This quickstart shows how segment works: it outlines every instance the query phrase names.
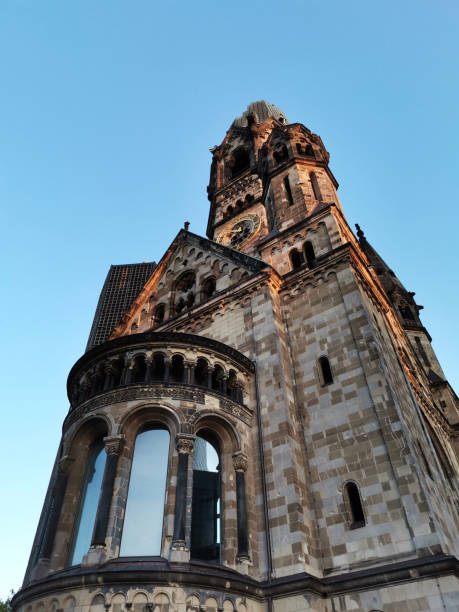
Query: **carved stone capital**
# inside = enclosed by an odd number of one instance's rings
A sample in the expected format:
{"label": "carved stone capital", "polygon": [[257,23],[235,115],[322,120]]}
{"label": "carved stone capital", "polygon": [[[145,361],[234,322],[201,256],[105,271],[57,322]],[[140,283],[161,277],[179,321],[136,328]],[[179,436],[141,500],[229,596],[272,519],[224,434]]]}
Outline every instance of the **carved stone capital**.
{"label": "carved stone capital", "polygon": [[68,475],[72,464],[73,464],[74,460],[74,459],[67,455],[66,455],[60,459],[58,465],[58,471],[65,475]]}
{"label": "carved stone capital", "polygon": [[195,437],[194,435],[186,434],[178,434],[176,437],[176,447],[179,453],[190,454],[193,452]]}
{"label": "carved stone capital", "polygon": [[233,461],[234,469],[237,471],[245,472],[247,470],[248,466],[248,460],[246,455],[242,452],[238,452],[233,455]]}
{"label": "carved stone capital", "polygon": [[125,439],[124,435],[116,435],[114,436],[108,436],[103,439],[104,444],[107,455],[120,455]]}

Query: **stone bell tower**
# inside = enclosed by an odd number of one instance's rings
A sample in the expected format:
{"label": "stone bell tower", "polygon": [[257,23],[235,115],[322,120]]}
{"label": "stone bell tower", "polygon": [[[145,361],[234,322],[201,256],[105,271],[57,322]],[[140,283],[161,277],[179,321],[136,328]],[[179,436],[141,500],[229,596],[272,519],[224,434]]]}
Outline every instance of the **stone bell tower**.
{"label": "stone bell tower", "polygon": [[279,108],[259,100],[233,121],[222,143],[212,149],[207,238],[181,229],[158,262],[112,266],[102,290],[86,350],[70,370],[67,386],[70,405],[23,586],[13,599],[14,612],[255,612],[306,612],[459,610],[458,581],[459,503],[458,398],[445,378],[419,314],[421,308],[357,225],[357,235],[350,229],[337,195],[338,185],[329,167],[329,155],[321,139],[301,123],[291,123]]}

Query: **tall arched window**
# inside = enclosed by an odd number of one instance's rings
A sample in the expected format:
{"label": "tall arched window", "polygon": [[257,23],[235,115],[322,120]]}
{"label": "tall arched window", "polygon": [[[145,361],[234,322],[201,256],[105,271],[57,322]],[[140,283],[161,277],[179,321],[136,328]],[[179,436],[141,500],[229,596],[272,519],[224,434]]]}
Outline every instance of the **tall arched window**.
{"label": "tall arched window", "polygon": [[311,242],[307,241],[304,245],[304,253],[308,267],[310,268],[314,267],[315,263],[315,254],[313,246]]}
{"label": "tall arched window", "polygon": [[163,520],[170,437],[169,432],[160,426],[151,425],[141,431],[136,438],[132,462],[121,544],[120,556],[159,556],[161,552]]}
{"label": "tall arched window", "polygon": [[358,487],[356,483],[352,482],[348,482],[345,486],[345,494],[346,494],[350,512],[351,514],[351,522],[350,529],[354,529],[362,527],[365,525],[365,519],[362,504]]}
{"label": "tall arched window", "polygon": [[104,445],[100,438],[90,447],[88,456],[87,467],[81,491],[78,514],[75,521],[73,547],[71,558],[71,565],[75,565],[81,563],[83,557],[89,550],[97,509],[106,459],[106,455]]}
{"label": "tall arched window", "polygon": [[198,559],[215,563],[220,563],[221,535],[221,489],[220,466],[220,456],[218,440],[209,432],[202,432],[196,436],[193,454],[193,489],[191,535],[191,558]]}
{"label": "tall arched window", "polygon": [[319,362],[322,384],[324,385],[333,384],[333,378],[331,369],[329,361],[326,356],[319,357]]}

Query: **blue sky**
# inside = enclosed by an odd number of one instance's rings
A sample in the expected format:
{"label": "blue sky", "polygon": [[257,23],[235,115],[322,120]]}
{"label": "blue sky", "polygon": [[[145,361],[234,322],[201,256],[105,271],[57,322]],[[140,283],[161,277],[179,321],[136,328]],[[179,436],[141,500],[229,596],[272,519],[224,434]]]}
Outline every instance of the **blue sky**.
{"label": "blue sky", "polygon": [[204,234],[208,209],[206,193],[211,157],[208,149],[221,142],[231,122],[251,102],[263,98],[282,108],[290,120],[302,122],[322,138],[331,155],[330,167],[340,183],[339,195],[350,224],[360,223],[368,238],[425,308],[422,316],[449,380],[458,388],[456,315],[459,293],[457,279],[458,136],[459,9],[456,1],[351,2],[314,0],[274,2],[175,2],[96,0],[4,0],[0,4],[0,184],[3,274],[1,307],[3,396],[1,460],[4,491],[0,520],[0,597],[20,587],[59,439],[62,420],[68,409],[65,388],[68,370],[84,350],[99,292],[110,265],[159,259],[186,219],[193,232]]}

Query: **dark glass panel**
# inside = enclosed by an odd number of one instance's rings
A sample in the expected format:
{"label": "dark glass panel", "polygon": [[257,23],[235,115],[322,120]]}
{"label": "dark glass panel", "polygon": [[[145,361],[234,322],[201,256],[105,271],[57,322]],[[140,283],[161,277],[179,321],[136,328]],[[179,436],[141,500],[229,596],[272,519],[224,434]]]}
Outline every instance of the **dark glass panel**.
{"label": "dark glass panel", "polygon": [[214,446],[198,435],[195,442],[193,457],[193,492],[191,538],[191,557],[219,564],[220,558],[220,532],[221,528],[220,499],[220,476],[219,455]]}

